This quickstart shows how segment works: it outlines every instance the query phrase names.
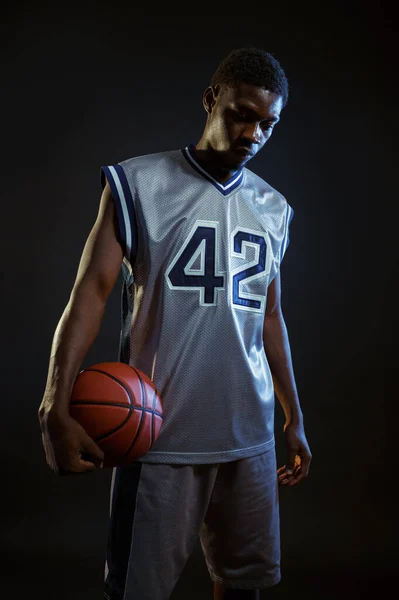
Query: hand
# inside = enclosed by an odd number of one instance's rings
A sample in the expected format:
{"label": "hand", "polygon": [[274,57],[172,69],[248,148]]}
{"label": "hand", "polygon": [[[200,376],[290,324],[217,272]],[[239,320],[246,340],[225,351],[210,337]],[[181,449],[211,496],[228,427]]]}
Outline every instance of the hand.
{"label": "hand", "polygon": [[300,482],[303,478],[307,477],[312,456],[306,438],[302,424],[289,423],[284,425],[284,435],[285,443],[288,454],[287,464],[280,467],[277,471],[279,485],[282,486],[286,485],[293,486]]}
{"label": "hand", "polygon": [[43,414],[39,414],[39,419],[42,432],[42,440],[46,456],[46,461],[50,468],[58,475],[65,475],[82,473],[96,470],[94,469],[103,467],[104,453],[94,441],[86,432],[82,426],[68,414],[58,414],[50,411]]}

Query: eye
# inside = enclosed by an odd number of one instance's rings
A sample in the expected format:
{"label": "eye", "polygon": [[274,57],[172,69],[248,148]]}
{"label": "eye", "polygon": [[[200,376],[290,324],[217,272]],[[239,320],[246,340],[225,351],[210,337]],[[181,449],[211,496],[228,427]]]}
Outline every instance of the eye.
{"label": "eye", "polygon": [[272,123],[266,123],[262,125],[262,129],[265,131],[269,131],[273,130],[274,124]]}
{"label": "eye", "polygon": [[234,114],[234,118],[239,121],[244,121],[248,120],[248,114],[242,111],[234,111],[233,114]]}

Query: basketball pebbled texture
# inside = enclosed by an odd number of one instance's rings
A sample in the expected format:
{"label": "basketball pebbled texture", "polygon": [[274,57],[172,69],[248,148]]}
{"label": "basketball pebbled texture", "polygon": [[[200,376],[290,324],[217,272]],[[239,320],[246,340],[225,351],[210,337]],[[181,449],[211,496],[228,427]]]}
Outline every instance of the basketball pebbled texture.
{"label": "basketball pebbled texture", "polygon": [[104,467],[124,466],[141,457],[149,450],[159,435],[163,419],[162,403],[154,383],[142,372],[136,368],[126,364],[117,362],[106,362],[93,365],[80,372],[73,387],[70,403],[70,416],[81,424],[87,433],[104,452]]}

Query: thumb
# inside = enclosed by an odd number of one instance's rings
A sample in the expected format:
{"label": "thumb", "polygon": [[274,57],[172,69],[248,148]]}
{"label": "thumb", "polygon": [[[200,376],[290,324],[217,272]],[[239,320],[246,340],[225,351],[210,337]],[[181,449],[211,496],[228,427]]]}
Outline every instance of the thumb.
{"label": "thumb", "polygon": [[286,466],[286,471],[289,476],[293,473],[295,465],[295,460],[297,452],[295,450],[288,452],[288,456]]}
{"label": "thumb", "polygon": [[89,436],[86,437],[82,445],[82,449],[84,450],[86,460],[88,457],[97,465],[95,466],[102,468],[104,459],[104,453],[101,449],[91,437]]}

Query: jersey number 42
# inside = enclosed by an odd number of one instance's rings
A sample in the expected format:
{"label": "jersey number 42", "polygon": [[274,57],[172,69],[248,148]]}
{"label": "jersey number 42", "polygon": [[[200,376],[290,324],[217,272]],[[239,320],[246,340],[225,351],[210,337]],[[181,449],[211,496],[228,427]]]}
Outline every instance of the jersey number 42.
{"label": "jersey number 42", "polygon": [[[168,268],[165,275],[169,288],[175,290],[199,290],[199,302],[201,306],[217,306],[217,291],[225,288],[225,274],[219,271],[219,223],[210,221],[197,221]],[[263,276],[267,266],[267,235],[263,232],[258,232],[237,226],[230,234],[229,247],[229,255],[246,261],[247,247],[253,247],[255,251],[254,259],[245,263],[231,270],[231,301],[236,308],[249,311],[264,312],[265,295],[255,294],[243,291],[243,285]]]}

